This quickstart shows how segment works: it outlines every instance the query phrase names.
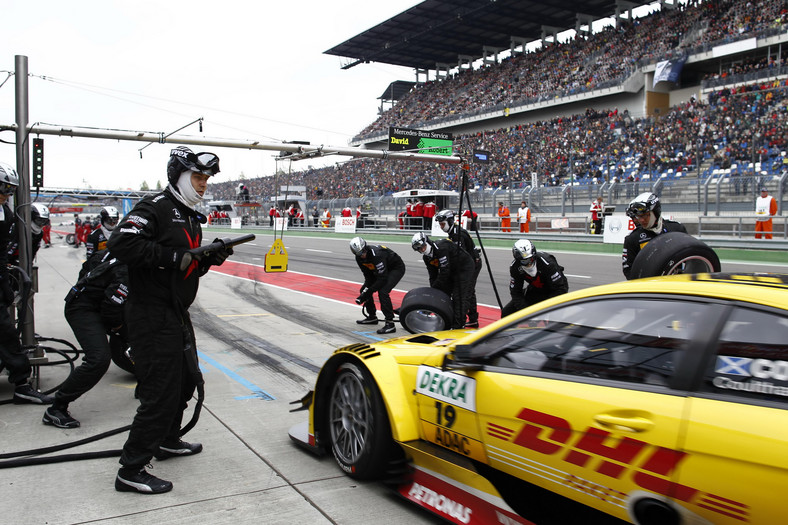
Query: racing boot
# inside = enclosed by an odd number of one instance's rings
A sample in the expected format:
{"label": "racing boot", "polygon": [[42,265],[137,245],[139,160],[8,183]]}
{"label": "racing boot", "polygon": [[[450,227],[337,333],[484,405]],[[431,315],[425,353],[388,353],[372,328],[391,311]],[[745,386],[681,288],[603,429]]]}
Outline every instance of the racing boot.
{"label": "racing boot", "polygon": [[13,397],[14,404],[30,404],[51,405],[54,401],[54,397],[46,395],[34,389],[30,383],[25,383],[16,386]]}
{"label": "racing boot", "polygon": [[394,333],[396,330],[394,323],[390,320],[386,320],[386,321],[383,327],[377,330],[376,333],[381,334],[385,334]]}
{"label": "racing boot", "polygon": [[203,447],[200,443],[188,443],[179,439],[177,441],[165,442],[160,445],[159,450],[154,456],[157,460],[165,460],[169,458],[194,455],[200,453]]}
{"label": "racing boot", "polygon": [[369,316],[357,321],[356,320],[357,324],[368,325],[377,325],[379,321],[376,315],[374,316]]}
{"label": "racing boot", "polygon": [[80,422],[71,416],[67,409],[67,406],[60,406],[56,404],[47,409],[41,421],[45,424],[67,429],[80,427]]}
{"label": "racing boot", "polygon": [[171,482],[156,477],[147,472],[144,468],[130,468],[124,467],[119,469],[115,482],[115,490],[122,492],[136,492],[144,494],[155,494],[164,493],[172,490],[173,486]]}

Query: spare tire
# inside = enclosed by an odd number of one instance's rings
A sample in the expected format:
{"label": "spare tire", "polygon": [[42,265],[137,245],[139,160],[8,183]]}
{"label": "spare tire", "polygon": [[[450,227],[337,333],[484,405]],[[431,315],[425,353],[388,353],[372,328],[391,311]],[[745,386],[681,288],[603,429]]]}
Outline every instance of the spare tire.
{"label": "spare tire", "polygon": [[429,287],[421,287],[409,291],[403,299],[399,312],[399,317],[402,327],[411,333],[422,333],[448,329],[452,326],[453,316],[453,308],[451,298],[445,293],[437,289]]}
{"label": "spare tire", "polygon": [[65,239],[66,243],[70,245],[74,245],[76,237],[74,233],[70,233],[66,235]]}
{"label": "spare tire", "polygon": [[712,248],[701,241],[683,232],[668,232],[659,235],[648,242],[635,258],[630,273],[630,278],[634,279],[664,275],[720,272],[721,266],[719,258]]}

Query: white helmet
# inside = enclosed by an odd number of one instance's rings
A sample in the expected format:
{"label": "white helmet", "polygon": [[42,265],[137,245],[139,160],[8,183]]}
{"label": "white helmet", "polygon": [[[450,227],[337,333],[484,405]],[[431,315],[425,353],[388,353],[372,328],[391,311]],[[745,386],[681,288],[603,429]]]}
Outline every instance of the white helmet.
{"label": "white helmet", "polygon": [[365,252],[367,248],[367,243],[363,238],[359,237],[355,237],[349,242],[350,249],[353,254],[357,256],[361,256],[363,252]]}
{"label": "white helmet", "polygon": [[35,202],[31,204],[31,231],[36,234],[41,233],[43,226],[47,225],[50,221],[50,212],[47,206],[41,203]]}
{"label": "white helmet", "polygon": [[526,239],[522,239],[515,242],[512,250],[514,258],[522,265],[528,268],[532,267],[535,263],[536,250],[532,242]]}
{"label": "white helmet", "polygon": [[0,162],[0,194],[9,195],[15,192],[19,183],[19,179],[17,173],[10,165]]}
{"label": "white helmet", "polygon": [[119,219],[119,213],[117,209],[113,206],[103,206],[100,212],[100,219],[101,225],[105,227],[108,230],[113,230],[117,224]]}
{"label": "white helmet", "polygon": [[[421,253],[426,256],[430,256],[432,252],[433,244],[429,237],[421,231],[413,235],[411,244],[414,251],[417,251]],[[426,247],[424,251],[422,251],[422,247]]]}

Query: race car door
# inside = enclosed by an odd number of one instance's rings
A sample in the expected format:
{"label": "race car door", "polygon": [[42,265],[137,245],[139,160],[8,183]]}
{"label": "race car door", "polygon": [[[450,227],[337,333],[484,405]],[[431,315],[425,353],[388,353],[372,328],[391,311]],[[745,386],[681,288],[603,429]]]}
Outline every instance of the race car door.
{"label": "race car door", "polygon": [[474,374],[480,433],[491,467],[622,519],[628,519],[627,505],[644,495],[681,495],[683,488],[672,481],[672,475],[686,456],[677,450],[683,412],[686,402],[686,392],[675,387],[683,375],[676,373],[695,333],[704,321],[706,305],[691,301],[614,296],[592,299],[561,306],[524,319],[477,343],[473,355],[496,355],[484,369]]}

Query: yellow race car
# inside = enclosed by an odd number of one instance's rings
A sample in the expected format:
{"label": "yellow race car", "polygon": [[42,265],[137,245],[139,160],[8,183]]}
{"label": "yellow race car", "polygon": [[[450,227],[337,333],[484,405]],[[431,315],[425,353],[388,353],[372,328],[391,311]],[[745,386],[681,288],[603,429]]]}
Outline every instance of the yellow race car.
{"label": "yellow race car", "polygon": [[788,275],[685,274],[615,283],[566,294],[518,312],[483,329],[414,334],[370,345],[361,343],[338,349],[322,367],[313,390],[300,401],[309,411],[309,420],[291,429],[291,439],[317,453],[331,453],[342,470],[354,478],[388,480],[406,498],[456,524],[633,522],[644,525],[778,523],[784,519],[782,500],[788,490]]}

